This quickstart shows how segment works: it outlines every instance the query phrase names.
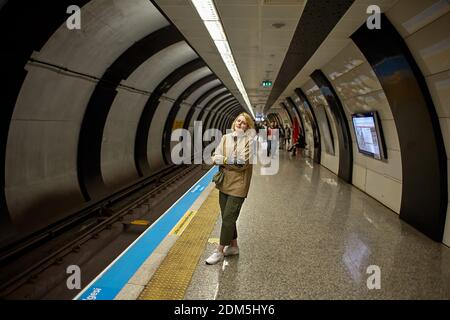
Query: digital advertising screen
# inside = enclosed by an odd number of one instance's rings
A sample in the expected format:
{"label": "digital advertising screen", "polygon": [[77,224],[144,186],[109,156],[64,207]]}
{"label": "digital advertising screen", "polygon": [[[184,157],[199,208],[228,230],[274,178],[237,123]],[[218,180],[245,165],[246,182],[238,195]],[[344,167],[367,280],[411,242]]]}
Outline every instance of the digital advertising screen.
{"label": "digital advertising screen", "polygon": [[376,112],[371,112],[367,113],[356,114],[352,115],[352,120],[356,138],[359,152],[363,154],[367,155],[380,160],[386,158],[386,154],[383,139],[381,133],[378,118]]}

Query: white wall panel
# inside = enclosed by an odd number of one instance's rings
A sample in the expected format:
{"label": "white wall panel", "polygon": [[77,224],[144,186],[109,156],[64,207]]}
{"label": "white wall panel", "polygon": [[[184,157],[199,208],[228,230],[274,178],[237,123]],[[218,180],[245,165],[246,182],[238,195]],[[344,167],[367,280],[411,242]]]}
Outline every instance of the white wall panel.
{"label": "white wall panel", "polygon": [[380,90],[380,91],[371,92],[371,93],[344,100],[343,103],[345,105],[345,109],[352,113],[358,112],[366,112],[374,110],[378,110],[380,119],[388,119],[392,120],[393,118],[392,112],[386,97],[384,91]]}
{"label": "white wall panel", "polygon": [[[398,136],[388,101],[372,68],[354,43],[350,43],[327,64],[322,69],[331,82],[344,106],[353,142],[353,154],[354,168],[352,183],[356,185],[363,190],[369,190],[378,200],[391,208],[399,208],[400,198],[387,197],[382,193],[374,191],[378,187],[383,188],[391,186],[393,181],[402,184],[402,168],[399,147]],[[377,160],[359,153],[354,132],[351,115],[355,113],[366,112],[375,110],[379,113],[386,142],[388,158],[384,160]],[[349,62],[349,56],[353,62]]]}
{"label": "white wall panel", "polygon": [[367,170],[366,183],[366,187],[365,191],[370,195],[394,211],[394,212],[399,213],[400,209],[402,189],[402,184],[398,182],[370,170]]}
{"label": "white wall panel", "polygon": [[337,136],[337,132],[335,126],[334,117],[332,117],[330,112],[329,107],[325,99],[321,93],[319,89],[312,80],[309,80],[302,88],[305,94],[312,105],[313,108],[324,107],[330,122],[331,132],[333,136],[334,140],[334,150],[335,154],[331,155],[326,152],[324,140],[324,135],[319,124],[319,130],[321,130],[321,149],[321,164],[326,167],[333,172],[337,174],[339,167],[339,144]]}
{"label": "white wall panel", "polygon": [[386,12],[386,15],[393,24],[399,33],[405,38],[425,27],[443,15],[449,12],[450,8],[450,3],[446,0],[401,0],[396,5]]}
{"label": "white wall panel", "polygon": [[447,14],[405,39],[406,42],[423,73],[426,76],[432,75],[450,69],[450,36],[448,32],[450,29],[450,13]]}
{"label": "white wall panel", "polygon": [[353,172],[352,181],[353,185],[354,185],[363,191],[365,191],[366,187],[366,178],[367,170],[365,166],[361,166],[355,163],[353,165]]}
{"label": "white wall panel", "polygon": [[440,118],[450,118],[450,71],[446,70],[446,71],[427,77],[427,83],[430,90],[437,113]]}

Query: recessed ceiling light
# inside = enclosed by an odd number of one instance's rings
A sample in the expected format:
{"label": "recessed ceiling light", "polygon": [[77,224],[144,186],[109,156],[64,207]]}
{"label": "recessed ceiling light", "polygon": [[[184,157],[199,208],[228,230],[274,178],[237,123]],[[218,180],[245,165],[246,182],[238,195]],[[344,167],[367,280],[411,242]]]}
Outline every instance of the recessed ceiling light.
{"label": "recessed ceiling light", "polygon": [[213,0],[190,0],[203,21],[223,60],[246,104],[250,113],[254,116],[253,110],[241,78],[235,61],[220,19],[215,6]]}

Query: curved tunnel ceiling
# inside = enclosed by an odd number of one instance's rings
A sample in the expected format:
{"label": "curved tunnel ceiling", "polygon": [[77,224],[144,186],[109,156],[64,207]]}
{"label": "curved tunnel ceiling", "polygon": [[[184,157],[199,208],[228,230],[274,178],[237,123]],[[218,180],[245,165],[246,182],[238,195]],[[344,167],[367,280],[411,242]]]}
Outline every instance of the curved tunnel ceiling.
{"label": "curved tunnel ceiling", "polygon": [[210,82],[218,78],[214,74],[210,74],[198,80],[192,84],[182,92],[174,103],[165,122],[163,135],[162,136],[161,147],[162,145],[162,152],[164,159],[165,163],[168,164],[170,156],[170,135],[172,131],[172,126],[175,120],[177,114],[180,109],[181,103],[185,100],[194,92],[199,88]]}
{"label": "curved tunnel ceiling", "polygon": [[313,1],[307,1],[306,5],[295,32],[282,66],[274,83],[274,86],[266,103],[264,109],[266,111],[272,106],[291,81],[299,72],[316,51],[334,27],[353,3],[355,0],[342,0],[338,1],[318,0]]}
{"label": "curved tunnel ceiling", "polygon": [[[109,0],[43,2],[39,4],[18,0],[3,1],[0,10],[0,31],[4,94],[0,95],[1,113],[1,159],[3,168],[0,178],[3,188],[0,198],[2,227],[12,224],[29,233],[69,214],[76,208],[98,200],[125,185],[136,182],[170,163],[170,133],[177,125],[189,129],[195,120],[204,120],[204,129],[211,127],[226,128],[243,107],[234,87],[228,89],[229,75],[208,65],[218,56],[216,52],[208,52],[208,42],[195,48],[152,1],[144,0],[115,1]],[[447,159],[445,155],[446,132],[441,133],[442,120],[435,113],[435,92],[429,92],[437,73],[445,74],[446,61],[437,68],[428,66],[426,60],[415,46],[414,32],[402,29],[403,21],[397,18],[391,29],[384,28],[400,45],[398,49],[405,56],[414,77],[396,76],[405,82],[415,79],[424,97],[421,109],[431,120],[416,119],[399,109],[399,100],[405,108],[418,103],[406,103],[394,95],[402,89],[388,84],[380,62],[390,54],[366,42],[368,37],[383,43],[382,37],[375,39],[370,32],[363,36],[349,33],[364,27],[366,1],[350,0],[336,1],[319,0],[304,2],[296,30],[265,107],[265,111],[282,101],[286,114],[278,107],[271,116],[280,121],[279,113],[294,120],[310,119],[303,108],[290,98],[297,90],[304,90],[304,99],[311,101],[310,110],[317,113],[324,139],[330,149],[316,160],[342,177],[343,147],[348,146],[345,178],[348,182],[373,187],[368,181],[361,182],[364,170],[376,172],[383,180],[386,176],[401,196],[402,203],[384,199],[386,194],[374,195],[383,203],[388,203],[403,218],[438,240],[442,237],[448,199]],[[380,104],[383,114],[392,157],[381,167],[371,168],[371,163],[359,160],[360,154],[353,152],[355,133],[347,128],[346,138],[342,139],[342,128],[348,126],[348,116],[363,109],[357,94],[368,94],[374,102],[364,108]],[[413,177],[416,163],[412,163],[409,127],[413,120],[429,134],[412,139],[436,147],[419,158],[424,166],[434,153],[438,169],[414,182],[401,174]],[[237,23],[243,23],[240,14],[251,14],[258,21],[249,2],[242,3],[242,12],[233,12],[231,2],[221,2],[220,7],[231,42],[243,39],[230,24],[235,13]],[[416,203],[424,181],[433,186],[439,202],[439,215],[424,217],[425,208]],[[83,30],[69,30],[65,24],[67,6],[74,4],[82,8]],[[39,210],[40,218],[33,227],[26,225],[26,217]],[[394,6],[402,1],[373,0],[382,6]],[[254,64],[249,58],[253,53],[239,55],[240,63]],[[436,18],[437,25],[444,27],[448,12]],[[357,57],[349,65],[341,55],[350,53]],[[336,114],[335,106],[342,100],[340,116]],[[182,2],[161,0],[156,3],[171,3],[175,6]],[[357,41],[363,54],[350,44]],[[355,85],[345,82],[355,76]],[[340,73],[336,71],[334,63],[339,63]],[[252,37],[245,45],[253,44]]]}
{"label": "curved tunnel ceiling", "polygon": [[89,201],[92,196],[100,196],[108,192],[104,188],[104,184],[101,173],[101,147],[104,129],[109,111],[117,93],[117,87],[119,83],[130,75],[143,63],[156,53],[167,47],[183,40],[181,34],[172,26],[167,26],[153,32],[136,42],[123,53],[114,62],[106,71],[97,85],[86,108],[80,131],[80,136],[78,150],[78,175],[80,186],[85,198]]}
{"label": "curved tunnel ceiling", "polygon": [[199,112],[201,109],[200,103],[201,104],[207,99],[213,97],[215,93],[216,94],[224,90],[226,90],[225,86],[223,84],[219,84],[209,89],[208,90],[200,95],[191,105],[186,116],[183,128],[188,129],[190,125],[191,121],[194,116],[195,112]]}
{"label": "curved tunnel ceiling", "polygon": [[213,128],[212,124],[215,118],[222,108],[227,105],[234,102],[237,103],[239,102],[233,97],[228,97],[230,98],[225,98],[223,99],[213,107],[210,110],[204,121],[204,126],[207,128]]}
{"label": "curved tunnel ceiling", "polygon": [[[300,1],[285,1],[263,2],[251,1],[238,3],[223,1],[216,2],[216,6],[219,13],[232,49],[236,54],[237,67],[243,75],[243,82],[249,94],[250,100],[254,107],[264,106],[263,111],[267,111],[271,107],[290,82],[298,73],[319,47],[331,31],[352,5],[355,0],[331,1],[326,0]],[[156,3],[197,49],[202,57],[221,75],[226,75],[224,83],[228,83],[229,77],[223,67],[223,63],[213,56],[212,52],[216,52],[215,45],[211,45],[208,36],[204,33],[197,14],[188,1],[178,2],[167,0],[155,0]],[[275,85],[271,88],[263,88],[260,83],[264,80],[271,80]],[[273,21],[281,21],[280,26],[275,27]]]}
{"label": "curved tunnel ceiling", "polygon": [[[8,81],[5,85],[7,94],[0,97],[2,105],[2,132],[1,139],[3,172],[0,178],[5,191],[1,193],[2,221],[8,224],[13,220],[19,221],[33,206],[31,199],[46,198],[48,204],[52,202],[46,194],[52,194],[55,199],[64,193],[67,202],[49,209],[57,214],[80,205],[84,201],[101,197],[120,184],[150,173],[146,149],[151,117],[144,118],[154,112],[166,92],[186,75],[203,67],[209,70],[194,81],[198,84],[181,101],[197,92],[197,97],[207,91],[214,92],[207,85],[215,80],[214,85],[224,90],[228,90],[207,67],[174,26],[148,0],[133,0],[126,2],[109,2],[94,0],[35,4],[22,1],[8,1],[0,9],[1,38],[8,51],[2,50],[2,66]],[[83,15],[84,32],[69,30],[65,25],[67,7],[74,4],[80,6]],[[117,131],[120,126],[127,133],[123,139],[135,139],[133,151],[136,166],[123,167],[123,161],[129,163],[133,157],[128,146],[127,155],[116,158],[115,147],[124,148],[124,142],[117,146]],[[18,202],[10,198],[8,207],[6,194],[19,194],[21,189],[28,194],[29,199]],[[128,120],[136,124],[137,137],[132,136],[133,127],[122,120],[125,105],[129,112],[125,113]],[[112,176],[120,161],[125,175],[122,180]],[[173,108],[164,126],[168,128],[179,110]],[[33,166],[35,171],[18,171],[13,168]],[[21,146],[14,142],[18,139],[24,139],[29,142]],[[42,219],[42,226],[55,217],[49,216]],[[46,178],[39,184],[34,183],[43,173]],[[61,164],[45,170],[54,160]],[[23,155],[19,160],[11,156],[19,153]],[[46,16],[45,21],[36,21],[39,16]],[[42,149],[33,151],[32,144]],[[179,97],[169,97],[173,103]],[[141,98],[148,94],[147,103]],[[14,207],[12,216],[7,212]],[[59,108],[62,103],[68,108]],[[198,105],[191,110],[198,111]],[[159,68],[154,68],[156,60]],[[182,110],[187,115],[190,110]]]}

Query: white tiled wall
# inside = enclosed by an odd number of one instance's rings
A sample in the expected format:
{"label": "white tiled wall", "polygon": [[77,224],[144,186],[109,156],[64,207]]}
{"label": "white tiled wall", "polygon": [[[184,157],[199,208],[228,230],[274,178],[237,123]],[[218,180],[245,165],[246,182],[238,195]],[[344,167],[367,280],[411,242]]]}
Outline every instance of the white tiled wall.
{"label": "white tiled wall", "polygon": [[[340,52],[326,65],[321,69],[332,83],[343,105],[348,120],[353,142],[353,174],[352,183],[399,214],[401,200],[402,172],[401,159],[397,132],[389,104],[380,84],[370,65],[353,41]],[[380,117],[385,138],[388,158],[382,161],[373,159],[358,152],[357,146],[351,119],[351,114],[366,111],[377,111]]]}
{"label": "white tiled wall", "polygon": [[281,116],[283,121],[284,127],[287,123],[290,127],[291,125],[290,120],[288,115],[286,111],[284,109],[280,109],[279,115],[280,114]]}
{"label": "white tiled wall", "polygon": [[311,122],[310,121],[306,114],[304,109],[303,106],[299,106],[301,103],[299,98],[296,94],[291,96],[292,99],[296,104],[301,114],[303,123],[305,127],[304,129],[305,131],[305,139],[306,143],[305,154],[308,157],[313,158],[314,156],[314,135]]}
{"label": "white tiled wall", "polygon": [[[447,0],[401,0],[386,13],[387,17],[401,34],[409,48],[426,79],[439,119],[444,140],[449,166],[450,164],[450,32],[450,2]],[[450,247],[450,213],[448,211],[447,216],[443,242]]]}
{"label": "white tiled wall", "polygon": [[[328,104],[326,100],[315,83],[311,79],[303,85],[302,88],[309,101],[314,109],[320,105],[324,106],[328,117],[330,121],[331,129],[332,134],[334,138],[334,145],[335,155],[331,155],[326,152],[325,146],[323,142],[321,144],[322,149],[321,152],[321,164],[336,174],[338,174],[339,166],[339,145],[337,137],[337,133],[334,118],[331,114]],[[322,138],[324,133],[321,133]]]}

